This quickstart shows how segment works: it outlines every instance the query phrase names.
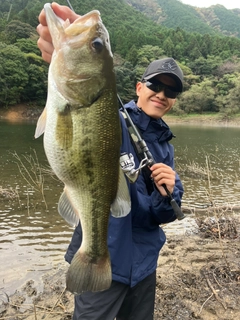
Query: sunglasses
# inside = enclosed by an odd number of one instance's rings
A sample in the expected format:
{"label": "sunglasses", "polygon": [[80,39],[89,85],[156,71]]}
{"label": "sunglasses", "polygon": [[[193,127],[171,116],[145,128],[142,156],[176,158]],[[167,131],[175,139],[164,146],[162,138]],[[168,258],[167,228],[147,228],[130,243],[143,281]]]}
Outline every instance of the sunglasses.
{"label": "sunglasses", "polygon": [[145,83],[146,87],[152,91],[153,91],[157,93],[163,91],[164,91],[165,96],[168,98],[174,99],[178,96],[180,92],[176,91],[176,89],[163,83],[159,81],[155,80],[147,81],[149,80],[144,80],[141,82]]}

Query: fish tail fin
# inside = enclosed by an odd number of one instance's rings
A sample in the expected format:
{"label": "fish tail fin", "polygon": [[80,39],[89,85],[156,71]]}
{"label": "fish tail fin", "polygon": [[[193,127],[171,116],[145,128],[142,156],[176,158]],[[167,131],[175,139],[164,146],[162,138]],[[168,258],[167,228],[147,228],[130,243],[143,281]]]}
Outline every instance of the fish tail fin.
{"label": "fish tail fin", "polygon": [[94,260],[84,252],[79,251],[75,255],[68,270],[66,278],[66,284],[67,290],[75,294],[80,294],[86,291],[91,291],[93,292],[106,290],[110,287],[112,280],[111,266],[110,261],[109,254],[107,253],[103,256]]}

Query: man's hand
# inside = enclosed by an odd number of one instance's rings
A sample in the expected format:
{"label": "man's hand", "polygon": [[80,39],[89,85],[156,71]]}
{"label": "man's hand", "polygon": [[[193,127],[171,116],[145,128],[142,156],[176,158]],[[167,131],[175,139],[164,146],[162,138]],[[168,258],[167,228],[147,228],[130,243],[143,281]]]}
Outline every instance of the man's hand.
{"label": "man's hand", "polygon": [[[52,40],[47,24],[46,17],[44,9],[40,12],[39,19],[39,24],[37,27],[37,31],[40,37],[39,38],[37,44],[42,53],[42,57],[46,62],[50,63],[51,61],[52,54],[54,50],[53,43],[52,45]],[[52,4],[52,8],[56,15],[64,20],[69,19],[70,23],[74,22],[79,16],[80,15],[75,14],[70,8],[66,6],[62,6],[54,2]]]}
{"label": "man's hand", "polygon": [[173,190],[174,190],[176,174],[174,170],[170,167],[162,163],[157,163],[150,167],[150,169],[152,172],[151,177],[152,177],[155,184],[159,191],[163,196],[167,196],[167,194],[162,186],[164,183],[171,194],[172,194]]}

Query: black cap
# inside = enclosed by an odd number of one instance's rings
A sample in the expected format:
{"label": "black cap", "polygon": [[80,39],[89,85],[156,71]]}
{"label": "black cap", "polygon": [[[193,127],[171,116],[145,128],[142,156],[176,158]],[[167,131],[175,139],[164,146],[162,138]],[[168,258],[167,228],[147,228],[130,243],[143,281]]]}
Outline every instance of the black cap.
{"label": "black cap", "polygon": [[176,89],[180,92],[184,91],[183,90],[183,73],[181,69],[173,58],[163,58],[163,59],[152,61],[149,65],[145,71],[142,77],[141,81],[146,80],[148,80],[160,74],[165,74],[171,76],[175,80],[177,84],[177,88]]}

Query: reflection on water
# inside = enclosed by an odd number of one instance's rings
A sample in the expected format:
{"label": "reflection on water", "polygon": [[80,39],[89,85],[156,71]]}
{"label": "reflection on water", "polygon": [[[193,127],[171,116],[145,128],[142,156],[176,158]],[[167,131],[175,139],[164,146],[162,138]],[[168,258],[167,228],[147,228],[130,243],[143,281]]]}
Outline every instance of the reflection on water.
{"label": "reflection on water", "polygon": [[0,255],[1,259],[0,270],[0,277],[1,281],[0,288],[4,287],[4,291],[8,293],[13,293],[19,285],[32,278],[41,286],[41,282],[39,278],[44,271],[52,269],[53,265],[63,261],[63,256],[72,233],[72,230],[61,220],[56,212],[56,206],[47,212],[43,208],[42,212],[32,212],[29,217],[29,213],[26,208],[12,207],[11,208],[6,205],[5,209],[1,210],[0,215],[1,229],[0,242]]}
{"label": "reflection on water", "polygon": [[240,164],[240,128],[192,126],[172,125],[171,127],[173,132],[177,137],[173,142],[175,149],[176,168],[179,172],[184,183],[185,195],[183,201],[183,205],[198,207],[203,207],[212,203],[219,205],[223,204],[240,206],[240,182],[239,178]]}
{"label": "reflection on water", "polygon": [[57,212],[57,205],[60,194],[62,190],[62,184],[48,175],[44,174],[44,192],[45,198],[48,208],[46,209],[44,200],[40,192],[31,187],[29,183],[23,178],[22,174],[26,177],[27,173],[23,169],[18,167],[19,163],[13,153],[15,152],[22,159],[23,163],[29,171],[30,175],[34,176],[25,157],[36,152],[38,160],[42,166],[46,167],[47,163],[43,149],[42,138],[36,140],[33,138],[36,124],[26,123],[11,124],[0,121],[0,134],[1,138],[0,151],[0,188],[13,191],[15,196],[14,200],[6,198],[0,196],[0,292],[5,291],[8,295],[14,293],[16,289],[22,286],[27,280],[34,279],[37,289],[40,290],[42,285],[41,277],[47,270],[51,270],[53,266],[64,261],[64,255],[73,231],[59,215]]}
{"label": "reflection on water", "polygon": [[[36,285],[41,291],[41,276],[47,270],[51,270],[56,264],[64,261],[63,257],[70,240],[73,230],[57,213],[57,204],[63,186],[59,181],[55,180],[48,174],[44,173],[44,192],[47,209],[41,193],[36,189],[31,187],[23,177],[20,171],[27,173],[22,169],[18,167],[16,157],[12,156],[14,152],[21,158],[28,169],[33,171],[25,157],[35,151],[40,165],[47,168],[47,163],[43,148],[42,138],[34,140],[35,123],[24,123],[12,124],[0,121],[0,134],[1,138],[0,147],[0,188],[8,189],[12,188],[16,195],[14,200],[0,197],[0,289],[9,295],[30,279],[34,279]],[[172,131],[178,137],[172,141],[175,147],[176,167],[181,176],[185,190],[183,205],[203,207],[211,202],[238,204],[240,199],[239,163],[240,133],[240,128],[218,128],[171,125]],[[183,226],[191,225],[191,221],[185,220],[183,222],[177,222],[171,226],[172,230],[179,229],[179,223]],[[209,169],[206,164],[206,158],[208,162]],[[210,174],[210,187],[208,178]]]}

